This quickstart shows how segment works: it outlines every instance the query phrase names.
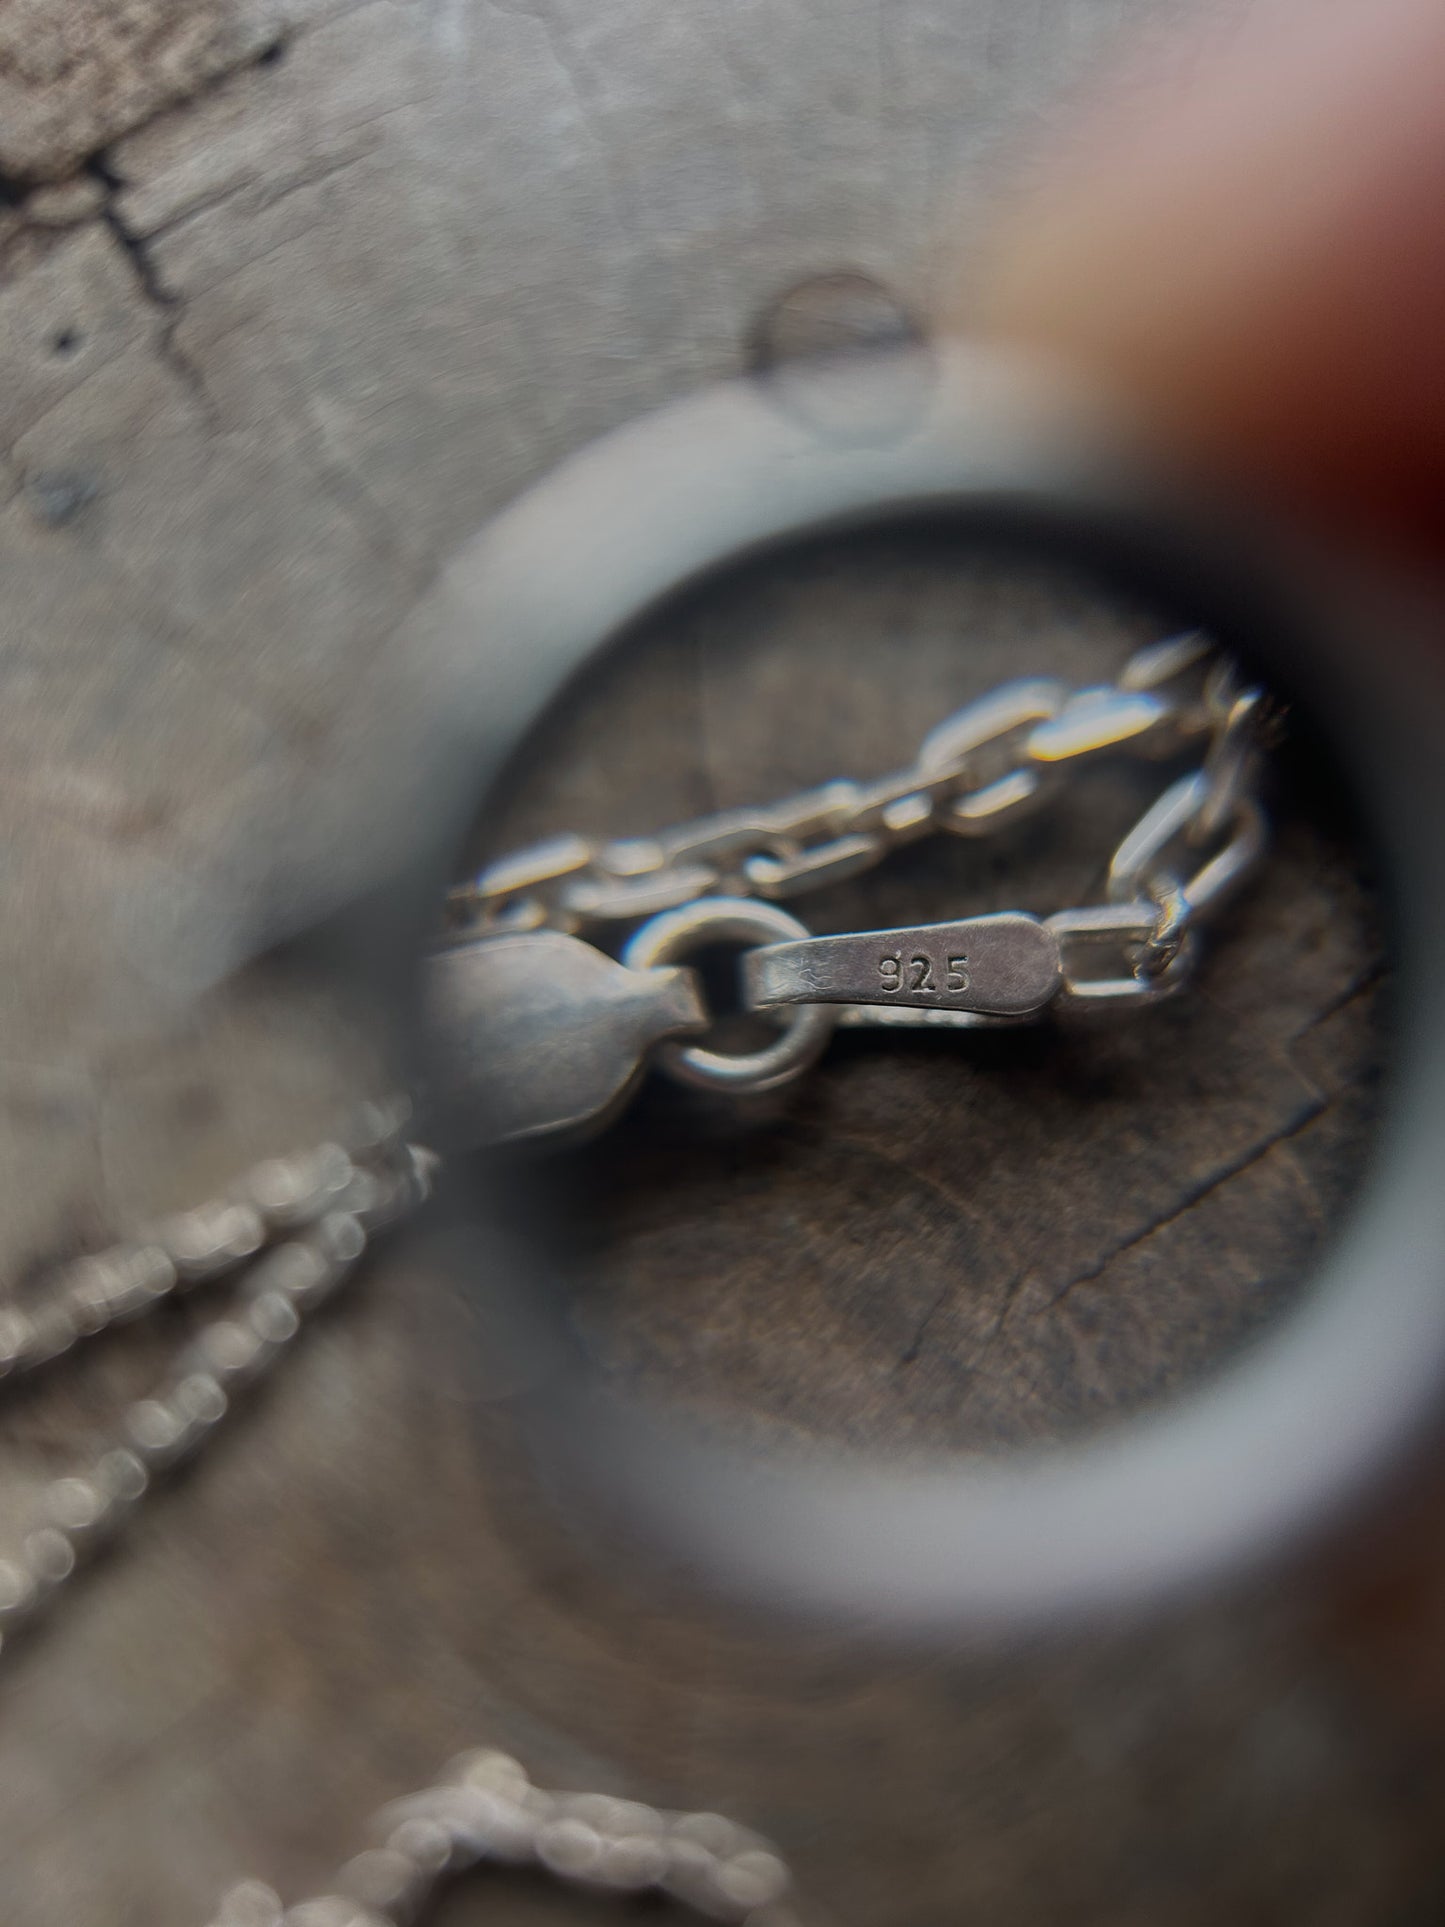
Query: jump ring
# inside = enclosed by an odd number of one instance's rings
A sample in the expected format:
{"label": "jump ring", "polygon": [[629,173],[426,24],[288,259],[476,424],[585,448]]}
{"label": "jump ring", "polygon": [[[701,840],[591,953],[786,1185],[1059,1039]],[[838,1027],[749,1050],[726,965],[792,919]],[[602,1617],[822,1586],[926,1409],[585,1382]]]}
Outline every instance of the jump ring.
{"label": "jump ring", "polygon": [[[658,1048],[654,1062],[677,1081],[707,1089],[724,1088],[735,1094],[767,1091],[791,1081],[817,1060],[829,1040],[837,1012],[822,1004],[792,1006],[767,1015],[781,1024],[781,1034],[774,1044],[750,1053],[723,1053],[696,1044],[668,1043]],[[676,963],[710,945],[732,942],[765,943],[809,937],[812,933],[800,921],[771,903],[739,898],[703,898],[651,918],[630,940],[621,959],[629,968],[643,970]]]}

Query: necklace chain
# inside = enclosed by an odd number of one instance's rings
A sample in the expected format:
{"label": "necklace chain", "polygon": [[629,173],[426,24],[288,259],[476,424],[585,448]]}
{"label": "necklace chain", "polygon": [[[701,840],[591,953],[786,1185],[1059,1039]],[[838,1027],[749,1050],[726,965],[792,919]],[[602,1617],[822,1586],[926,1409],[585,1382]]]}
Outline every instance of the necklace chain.
{"label": "necklace chain", "polygon": [[[1017,679],[970,703],[928,733],[910,765],[873,783],[842,779],[768,806],[720,813],[651,836],[599,841],[557,836],[490,865],[450,894],[451,938],[430,964],[434,1034],[442,1040],[435,1094],[457,1138],[530,1140],[593,1128],[613,1115],[649,1065],[680,1081],[739,1095],[775,1088],[804,1074],[838,1027],[991,1027],[1148,1006],[1176,993],[1191,979],[1199,931],[1260,862],[1268,833],[1256,792],[1261,750],[1277,719],[1272,703],[1202,636],[1191,631],[1136,650],[1115,683],[1075,688],[1055,679]],[[933,833],[985,838],[1069,793],[1069,779],[1106,754],[1173,760],[1193,753],[1197,765],[1171,780],[1104,860],[1100,899],[1037,916],[1017,910],[899,929],[816,935],[781,903],[872,868],[896,847]],[[781,1034],[761,1049],[728,1052],[703,1041],[717,1022],[692,959],[716,945],[741,946],[742,1007],[769,1019]]]}
{"label": "necklace chain", "polygon": [[[96,1333],[142,1315],[173,1294],[199,1292],[242,1276],[239,1298],[183,1347],[162,1386],[124,1409],[116,1437],[83,1470],[50,1481],[16,1555],[0,1563],[0,1651],[49,1613],[79,1568],[111,1545],[157,1484],[196,1457],[223,1421],[281,1360],[307,1318],[345,1287],[376,1234],[414,1214],[430,1193],[437,1159],[405,1136],[409,1106],[395,1101],[364,1107],[347,1139],[261,1163],[218,1198],[64,1270],[35,1314],[7,1311],[2,1372],[11,1378],[38,1371]],[[271,1889],[249,1880],[227,1895],[211,1927],[399,1927],[411,1923],[447,1879],[481,1862],[532,1866],[564,1882],[598,1892],[662,1891],[716,1921],[786,1927],[787,1869],[765,1839],[714,1813],[671,1813],[597,1793],[553,1793],[531,1785],[522,1766],[502,1753],[478,1751],[455,1761],[436,1785],[381,1810],[370,1828],[377,1840],[340,1869],[334,1891],[286,1910]]]}
{"label": "necklace chain", "polygon": [[245,1273],[240,1298],[228,1311],[207,1321],[178,1355],[164,1384],[124,1409],[116,1437],[82,1471],[52,1480],[41,1495],[37,1518],[14,1557],[0,1563],[0,1652],[51,1608],[79,1567],[110,1544],[158,1481],[195,1455],[245,1392],[278,1363],[306,1317],[344,1285],[375,1233],[412,1213],[429,1192],[434,1159],[402,1138],[403,1111],[370,1106],[351,1151],[330,1142],[294,1158],[267,1160],[222,1197],[156,1226],[149,1235],[82,1260],[60,1273],[46,1302],[33,1313],[7,1312],[4,1375],[11,1378],[39,1370],[109,1326],[134,1319],[172,1295],[215,1286]]}
{"label": "necklace chain", "polygon": [[416,1921],[446,1881],[483,1863],[534,1869],[596,1894],[663,1893],[709,1919],[744,1927],[797,1927],[788,1899],[788,1869],[766,1840],[717,1813],[671,1812],[605,1794],[552,1792],[533,1785],[519,1762],[502,1752],[481,1750],[458,1757],[434,1785],[380,1809],[369,1829],[377,1844],[364,1849],[340,1868],[332,1891],[285,1910],[272,1888],[245,1881],[228,1895],[209,1927],[399,1927]]}
{"label": "necklace chain", "polygon": [[[451,894],[448,910],[465,943],[536,932],[597,937],[648,918],[625,954],[656,964],[680,912],[690,940],[754,900],[790,897],[871,868],[894,847],[937,829],[975,838],[999,830],[1057,794],[1067,771],[1107,750],[1166,757],[1204,741],[1201,766],[1170,784],[1112,854],[1104,902],[1048,919],[1062,961],[1058,1000],[1065,1005],[1146,1003],[1177,987],[1188,969],[1193,928],[1254,865],[1264,848],[1264,821],[1253,791],[1268,700],[1200,637],[1188,634],[1138,650],[1114,685],[1077,690],[1043,679],[1016,681],[969,705],[929,734],[912,766],[872,785],[840,780],[763,809],[725,812],[652,837],[598,843],[557,837],[486,869]],[[429,1195],[438,1159],[407,1136],[410,1104],[395,1100],[364,1107],[343,1139],[258,1165],[222,1196],[60,1272],[40,1306],[0,1311],[0,1379],[35,1373],[110,1326],[138,1318],[170,1296],[241,1279],[238,1296],[181,1350],[163,1385],[125,1408],[116,1438],[81,1471],[50,1481],[16,1555],[0,1562],[0,1650],[51,1609],[78,1567],[113,1542],[158,1481],[197,1453],[251,1386],[277,1366],[309,1315],[344,1288],[376,1234],[414,1213]],[[790,1927],[789,1872],[769,1842],[715,1813],[671,1813],[597,1793],[545,1792],[504,1753],[463,1755],[434,1786],[383,1809],[372,1822],[375,1842],[340,1869],[333,1892],[286,1909],[271,1888],[249,1881],[229,1893],[210,1927],[403,1927],[418,1921],[446,1879],[481,1862],[529,1866],[592,1892],[662,1891],[709,1918],[756,1927]],[[980,1022],[974,1013],[891,1003],[891,954],[875,1001],[839,1004],[843,1023]],[[672,1042],[677,1057],[742,1063]],[[859,938],[773,945],[774,954]],[[1102,975],[1081,961],[1102,949],[1109,960]],[[764,919],[794,920],[759,904]]]}
{"label": "necklace chain", "polygon": [[[589,937],[715,896],[782,901],[868,871],[901,845],[940,831],[972,839],[998,834],[1057,797],[1071,775],[1109,752],[1158,761],[1204,742],[1202,767],[1170,785],[1120,843],[1108,861],[1107,904],[1065,915],[1078,919],[1066,932],[1089,946],[1111,937],[1134,944],[1140,919],[1116,915],[1121,906],[1147,907],[1151,947],[1142,975],[1157,977],[1180,952],[1187,930],[1248,872],[1263,851],[1264,826],[1253,792],[1260,746],[1270,722],[1264,691],[1243,681],[1234,662],[1199,632],[1187,632],[1135,650],[1114,684],[1073,688],[1057,679],[1026,678],[1007,683],[958,710],[926,735],[912,764],[875,782],[838,779],[762,808],[724,811],[653,835],[598,842],[569,834],[544,840],[486,867],[450,892],[447,911],[457,932],[474,937],[546,929]],[[1121,982],[1103,995],[1114,1001],[1138,1000]],[[1065,996],[1079,992],[1066,969]]]}

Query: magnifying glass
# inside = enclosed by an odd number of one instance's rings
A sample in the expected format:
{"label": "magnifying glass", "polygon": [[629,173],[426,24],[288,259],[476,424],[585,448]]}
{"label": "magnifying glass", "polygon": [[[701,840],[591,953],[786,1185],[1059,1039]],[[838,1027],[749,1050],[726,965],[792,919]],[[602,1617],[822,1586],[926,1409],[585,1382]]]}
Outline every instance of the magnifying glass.
{"label": "magnifying glass", "polygon": [[[434,767],[449,773],[435,813],[434,852],[455,847],[461,825],[496,796],[514,756],[560,690],[649,611],[739,562],[825,533],[942,519],[964,539],[994,538],[1088,567],[1098,578],[1178,607],[1312,714],[1347,772],[1387,865],[1399,986],[1397,1066],[1376,1159],[1355,1209],[1304,1295],[1247,1352],[1186,1395],[1065,1444],[889,1465],[858,1452],[752,1448],[604,1385],[573,1341],[545,1255],[507,1246],[506,1286],[547,1329],[546,1362],[515,1407],[561,1503],[741,1595],[911,1631],[1047,1620],[1144,1602],[1295,1549],[1374,1485],[1431,1427],[1445,1386],[1445,1193],[1437,1169],[1445,1080],[1445,1015],[1430,990],[1445,904],[1439,735],[1445,712],[1437,677],[1407,651],[1367,647],[1304,581],[1281,543],[1188,496],[1074,394],[1006,359],[957,346],[940,352],[904,411],[860,403],[845,414],[866,433],[831,433],[827,417],[776,408],[749,383],[708,391],[619,432],[567,462],[496,519],[457,557],[412,621],[409,644],[451,667]],[[485,1176],[469,1200],[484,1252],[490,1215]],[[882,367],[837,374],[853,386],[897,381]]]}

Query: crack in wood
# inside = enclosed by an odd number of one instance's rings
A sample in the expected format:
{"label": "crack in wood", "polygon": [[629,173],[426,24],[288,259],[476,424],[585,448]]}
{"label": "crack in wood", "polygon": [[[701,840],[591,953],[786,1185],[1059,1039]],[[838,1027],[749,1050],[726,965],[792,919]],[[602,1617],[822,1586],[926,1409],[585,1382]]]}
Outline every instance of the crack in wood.
{"label": "crack in wood", "polygon": [[116,197],[125,185],[102,152],[92,157],[87,170],[104,187],[106,196],[97,217],[129,264],[143,298],[159,315],[161,324],[157,338],[157,352],[196,404],[207,429],[219,431],[220,413],[209,391],[199,366],[181,346],[176,335],[185,313],[185,301],[161,279],[147,238],[133,230],[121,216]]}
{"label": "crack in wood", "polygon": [[1030,1315],[1038,1316],[1054,1310],[1075,1290],[1096,1281],[1123,1256],[1160,1234],[1281,1146],[1294,1139],[1331,1108],[1333,1101],[1322,1097],[1307,1104],[1302,1114],[1258,1145],[1182,1194],[1176,1204],[1112,1247],[1104,1256],[1069,1279],[1045,1304]]}

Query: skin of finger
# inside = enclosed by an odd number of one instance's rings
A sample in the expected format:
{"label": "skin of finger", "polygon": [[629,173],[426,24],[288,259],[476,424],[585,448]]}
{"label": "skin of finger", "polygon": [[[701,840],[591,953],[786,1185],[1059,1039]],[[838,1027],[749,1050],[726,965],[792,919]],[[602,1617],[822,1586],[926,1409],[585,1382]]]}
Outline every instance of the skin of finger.
{"label": "skin of finger", "polygon": [[1009,203],[962,312],[973,328],[1041,347],[1075,366],[1209,464],[1249,478],[1307,509],[1436,545],[1445,530],[1445,7],[1435,0],[1274,0],[1228,32],[1186,42],[1118,73]]}

